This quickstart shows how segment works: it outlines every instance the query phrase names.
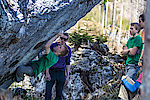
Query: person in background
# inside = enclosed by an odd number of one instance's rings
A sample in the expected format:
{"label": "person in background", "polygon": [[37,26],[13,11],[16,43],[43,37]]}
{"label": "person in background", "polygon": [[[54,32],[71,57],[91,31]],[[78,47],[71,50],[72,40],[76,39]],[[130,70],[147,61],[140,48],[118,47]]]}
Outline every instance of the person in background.
{"label": "person in background", "polygon": [[119,97],[124,100],[140,100],[140,89],[139,88],[142,82],[143,74],[143,72],[141,71],[136,81],[134,82],[130,77],[129,79],[128,75],[124,76],[122,76],[122,82],[119,93],[118,97]]}
{"label": "person in background", "polygon": [[[71,53],[71,51],[70,47],[65,43],[67,42],[69,38],[69,34],[67,33],[61,32],[63,33],[60,37],[60,42],[53,43],[50,47],[52,51],[53,51],[53,50],[55,47],[56,46],[59,44],[67,46],[67,47],[69,51],[68,55],[63,57],[59,57],[59,59],[57,63],[52,66],[52,67],[47,70],[46,71],[46,91],[45,100],[51,100],[52,98],[52,88],[56,81],[56,95],[55,100],[62,100],[62,93],[64,85],[68,83],[69,79],[70,62]],[[66,71],[66,77],[65,74],[65,69]]]}
{"label": "person in background", "polygon": [[144,28],[145,26],[145,19],[144,14],[141,14],[139,17],[139,24],[141,28],[140,34],[142,38],[143,42],[143,48],[141,56],[139,60],[139,61],[138,65],[141,66],[143,66],[143,62],[144,52],[144,48],[145,34]]}
{"label": "person in background", "polygon": [[126,45],[121,53],[124,55],[128,55],[126,62],[125,74],[129,76],[132,80],[135,80],[135,77],[139,69],[138,64],[141,54],[143,46],[142,38],[140,37],[138,33],[140,29],[139,25],[137,24],[139,23],[131,23],[130,30],[130,34],[131,36],[128,40]]}
{"label": "person in background", "polygon": [[141,72],[138,78],[135,82],[134,84],[129,83],[126,79],[127,76],[123,77],[125,76],[122,77],[122,81],[125,86],[130,92],[134,93],[140,86],[142,82],[143,72]]}

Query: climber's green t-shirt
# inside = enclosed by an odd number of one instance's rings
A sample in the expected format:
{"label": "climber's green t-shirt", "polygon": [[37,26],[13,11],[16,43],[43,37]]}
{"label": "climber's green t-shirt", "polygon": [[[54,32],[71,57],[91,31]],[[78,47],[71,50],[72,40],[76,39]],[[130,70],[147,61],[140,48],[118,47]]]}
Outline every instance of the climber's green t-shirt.
{"label": "climber's green t-shirt", "polygon": [[138,62],[140,58],[143,47],[143,45],[142,38],[138,35],[135,37],[128,38],[130,39],[128,40],[126,45],[128,48],[129,49],[134,47],[138,47],[137,53],[134,55],[128,55],[126,62],[126,66],[128,64],[138,64]]}
{"label": "climber's green t-shirt", "polygon": [[57,55],[56,55],[51,51],[50,50],[49,54],[44,55],[38,60],[32,61],[32,65],[34,72],[34,77],[37,77],[41,72],[45,72],[44,71],[52,66],[57,63],[58,59],[59,59]]}

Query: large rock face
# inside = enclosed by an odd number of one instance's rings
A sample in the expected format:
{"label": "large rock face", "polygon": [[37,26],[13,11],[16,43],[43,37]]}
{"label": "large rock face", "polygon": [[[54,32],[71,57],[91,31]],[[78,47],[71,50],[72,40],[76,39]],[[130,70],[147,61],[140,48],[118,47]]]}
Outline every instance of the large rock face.
{"label": "large rock face", "polygon": [[11,77],[11,75],[19,65],[24,64],[25,64],[33,59],[43,48],[45,42],[60,31],[63,30],[67,30],[71,27],[80,19],[86,15],[94,6],[98,4],[101,0],[17,0],[5,0],[1,0],[0,3],[0,52],[1,50],[0,57],[0,85],[4,83],[7,79]]}

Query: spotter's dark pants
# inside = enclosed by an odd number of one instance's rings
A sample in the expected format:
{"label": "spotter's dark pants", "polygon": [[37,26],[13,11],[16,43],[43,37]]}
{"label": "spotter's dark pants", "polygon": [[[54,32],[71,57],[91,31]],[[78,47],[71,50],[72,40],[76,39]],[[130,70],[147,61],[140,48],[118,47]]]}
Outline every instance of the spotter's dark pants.
{"label": "spotter's dark pants", "polygon": [[65,71],[53,69],[52,71],[50,68],[49,72],[51,77],[51,80],[50,81],[46,81],[46,91],[45,100],[52,100],[52,88],[56,81],[56,95],[55,100],[62,100],[62,93],[65,82],[66,77],[65,76]]}

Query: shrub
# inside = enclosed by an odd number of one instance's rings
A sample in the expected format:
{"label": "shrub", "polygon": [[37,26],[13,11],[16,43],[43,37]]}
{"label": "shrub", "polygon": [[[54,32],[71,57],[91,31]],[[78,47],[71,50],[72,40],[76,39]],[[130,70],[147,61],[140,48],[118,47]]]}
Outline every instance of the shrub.
{"label": "shrub", "polygon": [[87,41],[92,42],[93,41],[93,37],[92,36],[88,36],[88,33],[85,33],[82,35],[76,32],[75,32],[71,34],[70,35],[69,41],[73,46],[74,44],[75,50],[75,51],[78,50],[79,46],[80,48],[82,43],[83,45],[83,43],[86,44],[89,42]]}
{"label": "shrub", "polygon": [[95,36],[95,39],[98,44],[107,42],[107,38],[105,36],[101,35],[99,36]]}

